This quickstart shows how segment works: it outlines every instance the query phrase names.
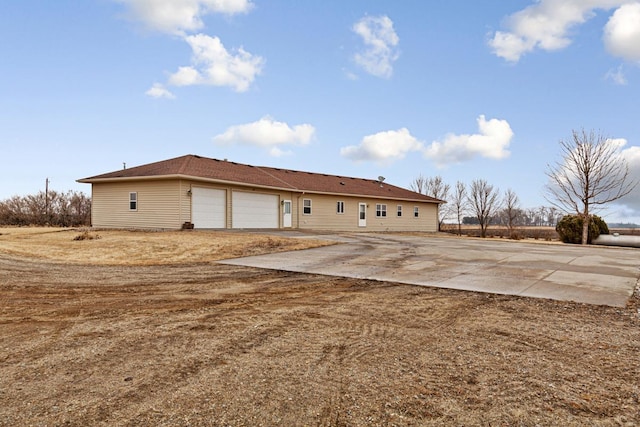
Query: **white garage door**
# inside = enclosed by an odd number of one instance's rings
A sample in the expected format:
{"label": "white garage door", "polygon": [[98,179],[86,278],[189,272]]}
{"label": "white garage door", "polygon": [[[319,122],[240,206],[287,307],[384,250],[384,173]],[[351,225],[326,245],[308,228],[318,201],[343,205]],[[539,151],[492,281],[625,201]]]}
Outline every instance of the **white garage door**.
{"label": "white garage door", "polygon": [[225,214],[226,210],[226,191],[222,190],[196,187],[192,188],[192,222],[195,228],[226,228],[226,218]]}
{"label": "white garage door", "polygon": [[233,228],[279,228],[279,223],[278,219],[279,212],[277,195],[260,194],[241,192],[233,192],[232,199],[232,222]]}

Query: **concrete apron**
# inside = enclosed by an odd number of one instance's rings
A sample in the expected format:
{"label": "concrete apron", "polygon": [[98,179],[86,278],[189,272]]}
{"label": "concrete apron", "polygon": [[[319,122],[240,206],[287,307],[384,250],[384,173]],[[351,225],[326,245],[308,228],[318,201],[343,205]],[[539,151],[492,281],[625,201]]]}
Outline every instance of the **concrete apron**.
{"label": "concrete apron", "polygon": [[640,253],[637,249],[564,245],[439,237],[422,237],[385,234],[354,234],[308,236],[313,238],[332,239],[342,242],[333,246],[220,261],[220,263],[296,272],[308,273],[482,292],[624,307],[636,287],[640,274]]}

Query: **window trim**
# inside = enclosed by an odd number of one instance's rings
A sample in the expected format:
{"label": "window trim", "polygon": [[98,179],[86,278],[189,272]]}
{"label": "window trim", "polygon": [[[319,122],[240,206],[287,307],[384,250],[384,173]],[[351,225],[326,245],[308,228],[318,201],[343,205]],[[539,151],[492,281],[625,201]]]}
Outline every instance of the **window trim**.
{"label": "window trim", "polygon": [[336,214],[340,214],[338,215],[344,214],[345,210],[345,205],[344,201],[337,201],[336,206]]}
{"label": "window trim", "polygon": [[401,205],[397,205],[397,217],[402,217],[403,211],[403,206]]}
{"label": "window trim", "polygon": [[414,206],[414,218],[419,218],[419,208],[418,206]]}
{"label": "window trim", "polygon": [[387,204],[378,203],[377,205],[376,203],[376,217],[379,218],[386,218],[387,216]]}
{"label": "window trim", "polygon": [[[310,199],[303,199],[303,215],[312,215],[312,200]],[[308,202],[308,206],[306,206],[306,202]],[[308,209],[308,212],[305,211]]]}
{"label": "window trim", "polygon": [[129,211],[137,211],[138,209],[138,193],[136,192],[129,192]]}

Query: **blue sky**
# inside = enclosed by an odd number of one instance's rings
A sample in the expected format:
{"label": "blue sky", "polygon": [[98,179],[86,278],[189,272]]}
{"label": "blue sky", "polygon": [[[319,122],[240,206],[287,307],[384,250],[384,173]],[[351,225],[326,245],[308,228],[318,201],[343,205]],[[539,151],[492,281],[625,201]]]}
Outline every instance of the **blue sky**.
{"label": "blue sky", "polygon": [[[549,204],[543,197],[546,165],[559,159],[559,139],[570,138],[572,129],[596,129],[616,140],[635,177],[640,177],[640,2],[616,0],[444,1],[142,0],[4,1],[0,6],[0,136],[3,160],[0,175],[0,199],[42,191],[47,177],[53,190],[91,190],[74,180],[114,170],[192,153],[244,163],[367,178],[382,176],[390,183],[408,188],[415,177],[441,175],[450,184],[483,178],[503,191],[511,187],[518,195],[523,208]],[[609,221],[640,221],[640,188],[601,214]]]}

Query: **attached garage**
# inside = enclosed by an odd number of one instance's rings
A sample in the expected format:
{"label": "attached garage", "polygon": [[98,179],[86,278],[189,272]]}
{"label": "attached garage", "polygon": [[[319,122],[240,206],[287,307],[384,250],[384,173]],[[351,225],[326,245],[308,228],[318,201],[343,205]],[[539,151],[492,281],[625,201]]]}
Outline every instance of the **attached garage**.
{"label": "attached garage", "polygon": [[226,191],[224,190],[199,187],[194,187],[191,189],[192,207],[192,222],[195,228],[203,229],[226,228]]}
{"label": "attached garage", "polygon": [[232,194],[232,202],[233,206],[232,213],[232,227],[244,229],[259,228],[279,228],[279,207],[278,203],[279,199],[278,195],[234,191]]}

